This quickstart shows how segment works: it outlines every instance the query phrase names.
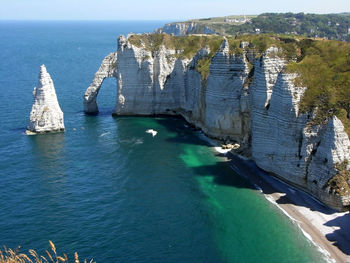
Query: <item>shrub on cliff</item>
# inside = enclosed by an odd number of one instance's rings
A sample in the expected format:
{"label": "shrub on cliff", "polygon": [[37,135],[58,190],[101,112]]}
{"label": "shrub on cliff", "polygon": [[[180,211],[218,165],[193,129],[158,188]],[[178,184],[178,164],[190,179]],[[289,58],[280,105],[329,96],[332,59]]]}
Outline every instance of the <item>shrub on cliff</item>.
{"label": "shrub on cliff", "polygon": [[350,171],[348,171],[346,166],[349,165],[347,161],[342,162],[344,163],[339,164],[336,166],[337,174],[328,181],[326,185],[328,188],[329,193],[338,195],[342,196],[346,195],[350,195]]}

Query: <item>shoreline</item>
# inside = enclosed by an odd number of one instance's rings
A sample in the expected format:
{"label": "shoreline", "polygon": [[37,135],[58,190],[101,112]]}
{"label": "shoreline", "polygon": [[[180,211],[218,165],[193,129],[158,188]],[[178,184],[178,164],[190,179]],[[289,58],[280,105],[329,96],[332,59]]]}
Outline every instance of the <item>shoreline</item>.
{"label": "shoreline", "polygon": [[[338,212],[325,206],[307,193],[295,188],[268,174],[258,170],[258,166],[254,169],[245,163],[239,169],[240,171],[239,176],[243,172],[247,172],[245,177],[262,193],[267,200],[275,205],[287,216],[295,223],[299,226],[305,237],[311,241],[325,257],[328,262],[350,262],[350,255],[345,254],[341,248],[345,248],[350,245],[350,237],[345,236],[350,233],[344,229],[342,231],[340,226],[332,226],[327,223],[331,221],[344,221],[340,224],[350,226],[350,221],[349,212]],[[227,153],[226,157],[230,163],[231,168],[237,172],[236,166],[237,162],[247,161],[231,153]],[[232,167],[234,164],[236,167]],[[338,232],[340,230],[343,232]]]}
{"label": "shoreline", "polygon": [[236,173],[248,179],[254,186],[267,200],[273,204],[294,223],[299,227],[303,234],[324,256],[327,262],[343,262],[350,263],[350,212],[338,212],[326,206],[309,194],[286,183],[262,170],[256,166],[254,162],[229,150],[223,149],[213,140],[201,133],[199,136],[210,144],[218,156],[225,159]]}

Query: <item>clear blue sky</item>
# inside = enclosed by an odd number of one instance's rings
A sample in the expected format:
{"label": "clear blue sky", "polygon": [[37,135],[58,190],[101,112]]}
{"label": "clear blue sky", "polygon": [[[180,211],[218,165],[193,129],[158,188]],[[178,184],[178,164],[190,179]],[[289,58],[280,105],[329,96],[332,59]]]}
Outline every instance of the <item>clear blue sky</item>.
{"label": "clear blue sky", "polygon": [[250,0],[246,1],[230,0],[176,0],[174,1],[166,0],[62,0],[0,0],[0,19],[31,20],[181,20],[193,18],[220,16],[239,14],[257,14],[265,12],[290,12],[323,13],[350,12],[350,0],[287,0]]}

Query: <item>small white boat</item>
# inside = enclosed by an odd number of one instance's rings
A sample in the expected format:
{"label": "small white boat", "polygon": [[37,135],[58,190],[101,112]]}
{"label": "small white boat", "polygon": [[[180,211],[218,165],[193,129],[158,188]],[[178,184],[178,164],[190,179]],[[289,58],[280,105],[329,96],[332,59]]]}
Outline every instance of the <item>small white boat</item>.
{"label": "small white boat", "polygon": [[152,134],[152,137],[155,137],[156,136],[158,132],[152,129],[148,129],[147,131],[146,129],[146,133]]}

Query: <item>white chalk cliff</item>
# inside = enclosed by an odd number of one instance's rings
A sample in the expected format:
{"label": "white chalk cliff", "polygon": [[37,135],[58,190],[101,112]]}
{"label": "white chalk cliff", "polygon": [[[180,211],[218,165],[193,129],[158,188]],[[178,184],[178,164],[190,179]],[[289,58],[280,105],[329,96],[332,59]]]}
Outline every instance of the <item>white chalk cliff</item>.
{"label": "white chalk cliff", "polygon": [[[208,79],[204,81],[196,68],[198,61],[210,53],[209,47],[205,47],[190,59],[176,56],[181,50],[169,49],[162,45],[158,50],[152,51],[144,46],[139,47],[132,44],[129,39],[122,36],[118,39],[118,50],[104,59],[92,83],[85,93],[84,102],[85,113],[97,113],[96,96],[105,77],[116,77],[117,95],[114,115],[144,115],[167,114],[181,115],[188,121],[201,129],[209,136],[217,138],[234,140],[250,151],[252,158],[260,168],[272,173],[286,181],[306,190],[330,206],[339,209],[350,205],[350,200],[329,194],[325,185],[336,173],[335,165],[350,159],[349,139],[340,120],[336,117],[331,118],[326,125],[311,126],[309,121],[312,115],[299,113],[299,103],[307,87],[297,87],[294,83],[295,74],[290,74],[283,72],[287,61],[277,56],[279,50],[274,47],[269,48],[260,58],[255,58],[247,48],[248,43],[241,42],[243,53],[232,53],[227,40],[223,41],[220,47],[211,59]],[[253,71],[248,64],[254,64]],[[253,77],[254,81],[249,85]]]}
{"label": "white chalk cliff", "polygon": [[260,168],[272,173],[281,178],[310,192],[322,201],[333,207],[340,207],[347,204],[342,204],[342,199],[329,195],[324,188],[329,179],[333,177],[336,172],[335,165],[350,159],[349,147],[350,143],[348,136],[344,131],[344,126],[336,116],[332,117],[325,126],[320,125],[312,126],[308,123],[313,114],[300,114],[298,105],[306,89],[305,87],[296,87],[293,81],[296,75],[283,73],[285,61],[275,56],[269,57],[274,48],[270,48],[260,60],[256,61],[254,82],[251,88],[251,140],[252,158]]}
{"label": "white chalk cliff", "polygon": [[49,74],[46,69],[45,65],[40,66],[40,72],[37,87],[34,88],[33,93],[34,101],[30,115],[30,121],[27,130],[27,134],[33,133],[56,132],[64,131],[65,127],[64,128],[63,112],[62,112],[58,102],[53,82]]}
{"label": "white chalk cliff", "polygon": [[166,24],[163,27],[156,30],[156,33],[165,33],[170,35],[172,34],[176,36],[184,36],[192,34],[200,33],[207,34],[215,34],[214,30],[207,26],[199,25],[198,23],[192,22],[180,22],[176,23],[172,23]]}

